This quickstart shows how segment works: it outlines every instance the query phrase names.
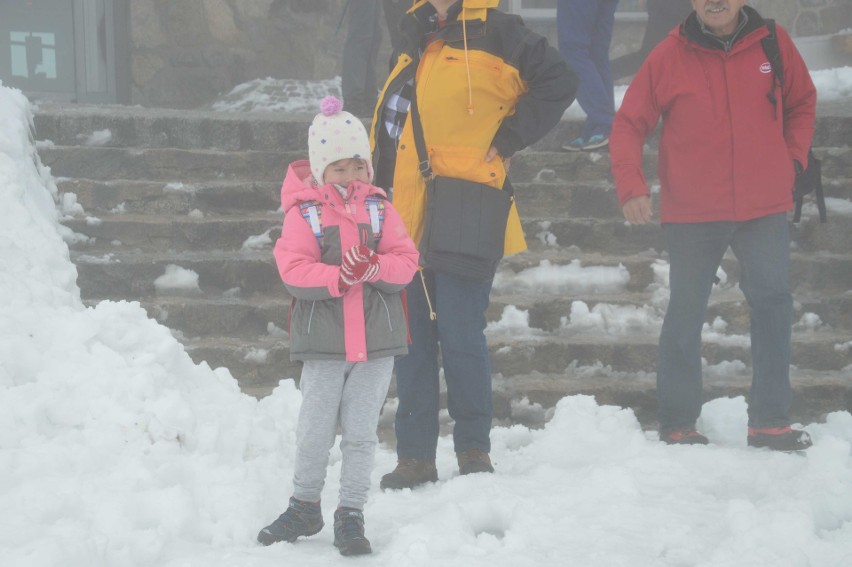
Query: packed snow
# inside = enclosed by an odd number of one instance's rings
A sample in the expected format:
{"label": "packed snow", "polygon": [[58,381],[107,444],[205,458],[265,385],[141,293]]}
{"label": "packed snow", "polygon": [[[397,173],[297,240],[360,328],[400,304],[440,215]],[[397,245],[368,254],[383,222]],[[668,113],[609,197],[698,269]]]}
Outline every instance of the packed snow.
{"label": "packed snow", "polygon": [[[313,538],[263,548],[254,541],[258,530],[284,510],[292,487],[295,427],[301,395],[286,375],[272,394],[261,400],[243,394],[228,371],[194,364],[178,341],[135,302],[103,302],[94,307],[83,306],[60,220],[76,203],[59,203],[55,182],[40,161],[30,134],[31,108],[21,92],[0,86],[0,196],[0,259],[0,425],[0,564],[4,567],[200,567],[358,564],[382,566],[703,566],[844,567],[852,564],[852,414],[840,411],[806,427],[815,443],[804,455],[779,454],[745,447],[746,407],[743,398],[717,399],[705,405],[699,426],[714,443],[705,447],[668,447],[657,441],[654,431],[643,431],[631,410],[598,405],[592,397],[574,396],[561,400],[543,428],[495,427],[491,433],[496,474],[458,477],[451,440],[442,436],[438,449],[439,482],[411,491],[380,493],[378,477],[394,468],[396,453],[383,443],[377,454],[373,490],[364,514],[375,554],[355,560],[340,557],[332,542],[331,516],[336,503],[341,465],[340,449],[333,449],[323,503],[326,528]],[[592,272],[578,264],[560,267],[541,264],[500,284],[548,290],[624,289],[623,267]],[[571,309],[571,324],[607,326],[616,336],[634,325],[657,324],[649,313],[590,307],[581,302]],[[512,306],[501,321],[510,329],[528,325],[528,314]],[[192,288],[193,275],[174,270],[169,284]],[[710,373],[742,373],[742,362],[705,368]],[[607,370],[572,366],[568,371],[580,375]],[[259,362],[267,355],[260,348],[246,356]],[[392,421],[392,402],[381,417],[383,425]],[[656,270],[662,290],[667,273],[662,265]],[[537,411],[533,404],[517,402],[518,411]],[[272,326],[268,333],[284,337],[287,332]]]}

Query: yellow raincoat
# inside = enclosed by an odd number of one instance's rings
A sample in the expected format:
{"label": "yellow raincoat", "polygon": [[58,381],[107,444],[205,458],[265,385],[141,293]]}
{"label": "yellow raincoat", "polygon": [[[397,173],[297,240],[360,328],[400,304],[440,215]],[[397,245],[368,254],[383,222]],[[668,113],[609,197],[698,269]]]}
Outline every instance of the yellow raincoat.
{"label": "yellow raincoat", "polygon": [[[503,159],[540,139],[556,124],[573,100],[578,82],[574,73],[545,39],[529,31],[518,17],[495,10],[499,0],[461,0],[450,8],[446,24],[435,32],[434,38],[427,44],[423,39],[433,30],[435,10],[426,0],[419,0],[399,23],[408,46],[402,49],[381,93],[374,118],[371,139],[377,183],[393,186],[393,202],[412,238],[418,244],[422,236],[426,201],[425,183],[418,169],[418,160],[410,121],[406,119],[398,143],[389,135],[386,108],[416,73],[416,93],[429,157],[434,174],[471,180],[502,188],[506,177]],[[513,205],[507,226],[504,251],[507,255],[526,250],[526,245],[517,209]],[[492,145],[498,149],[499,156],[487,163],[484,159]],[[423,48],[415,70],[418,53]]]}

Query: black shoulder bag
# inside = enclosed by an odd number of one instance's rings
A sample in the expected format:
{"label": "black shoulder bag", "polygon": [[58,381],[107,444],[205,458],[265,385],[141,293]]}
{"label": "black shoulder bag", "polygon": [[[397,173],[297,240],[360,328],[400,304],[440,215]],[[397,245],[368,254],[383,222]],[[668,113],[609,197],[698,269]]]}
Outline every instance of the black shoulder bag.
{"label": "black shoulder bag", "polygon": [[[814,191],[815,200],[818,208],[820,221],[825,224],[827,217],[826,207],[821,176],[821,160],[816,158],[811,147],[808,154],[808,163],[802,164],[804,171],[797,172],[793,194],[795,209],[793,220],[794,224],[800,221],[803,204],[804,196]],[[768,18],[766,21],[770,34],[761,40],[762,47],[771,65],[773,73],[773,88],[776,80],[783,90],[784,84],[784,72],[776,32],[776,25],[774,20]],[[767,96],[774,106],[778,104],[773,90]]]}
{"label": "black shoulder bag", "polygon": [[468,280],[486,281],[494,277],[498,263],[503,256],[507,221],[514,198],[512,188],[507,177],[503,190],[488,185],[463,179],[434,175],[429,160],[420,117],[417,107],[416,85],[412,90],[410,114],[420,171],[426,184],[427,196],[424,230],[420,245],[420,266]]}

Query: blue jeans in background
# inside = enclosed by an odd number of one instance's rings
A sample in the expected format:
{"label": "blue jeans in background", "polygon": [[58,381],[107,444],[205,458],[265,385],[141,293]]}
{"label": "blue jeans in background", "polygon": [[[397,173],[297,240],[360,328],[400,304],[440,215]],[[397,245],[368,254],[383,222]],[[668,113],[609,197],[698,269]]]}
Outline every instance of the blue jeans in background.
{"label": "blue jeans in background", "polygon": [[586,140],[594,135],[609,136],[615,113],[614,96],[609,54],[616,8],[619,0],[557,0],[557,25],[559,52],[581,79],[576,99],[587,116],[581,136]]}
{"label": "blue jeans in background", "polygon": [[790,230],[786,214],[781,213],[742,222],[712,222],[663,225],[670,262],[670,284],[671,294],[660,337],[657,366],[657,391],[661,433],[693,428],[700,414],[702,403],[701,332],[715,275],[729,245],[740,263],[740,285],[749,307],[751,322],[750,329],[753,377],[748,403],[749,426],[762,428],[788,426],[792,395],[789,376],[793,304],[790,286]]}
{"label": "blue jeans in background", "polygon": [[474,449],[490,452],[490,433],[493,409],[490,359],[484,332],[492,281],[477,282],[460,279],[446,274],[425,270],[424,275],[430,298],[438,319],[432,322],[420,274],[416,275],[406,292],[411,340],[409,354],[398,359],[395,363],[398,404],[395,421],[398,458],[435,459],[439,429],[439,399],[440,391],[438,353],[440,347],[446,385],[449,414],[455,423],[453,433],[455,452]]}

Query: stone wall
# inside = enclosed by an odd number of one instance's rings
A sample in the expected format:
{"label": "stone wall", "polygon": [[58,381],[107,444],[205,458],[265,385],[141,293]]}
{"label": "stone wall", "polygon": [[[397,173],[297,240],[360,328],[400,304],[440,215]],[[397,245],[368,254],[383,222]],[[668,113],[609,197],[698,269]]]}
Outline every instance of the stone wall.
{"label": "stone wall", "polygon": [[[190,108],[206,104],[240,84],[257,78],[306,79],[328,79],[340,74],[340,62],[346,31],[346,22],[338,29],[345,0],[130,0],[129,5],[130,52],[132,81],[132,103],[147,106]],[[832,33],[852,27],[852,2],[848,0],[751,0],[751,4],[767,16],[775,18],[796,35],[816,35]],[[631,43],[641,41],[641,23],[617,25],[613,53],[626,51]],[[377,64],[377,74],[380,80],[386,75],[389,52],[389,42],[383,25],[384,40]],[[554,39],[555,29],[545,34]],[[352,8],[361,0],[351,0]]]}
{"label": "stone wall", "polygon": [[297,79],[329,78],[339,74],[339,63],[345,32],[345,26],[337,33],[336,28],[342,12],[343,0],[131,0],[129,4],[130,51],[132,80],[132,103],[150,106],[189,108],[204,104],[241,83],[257,78],[271,77]]}

